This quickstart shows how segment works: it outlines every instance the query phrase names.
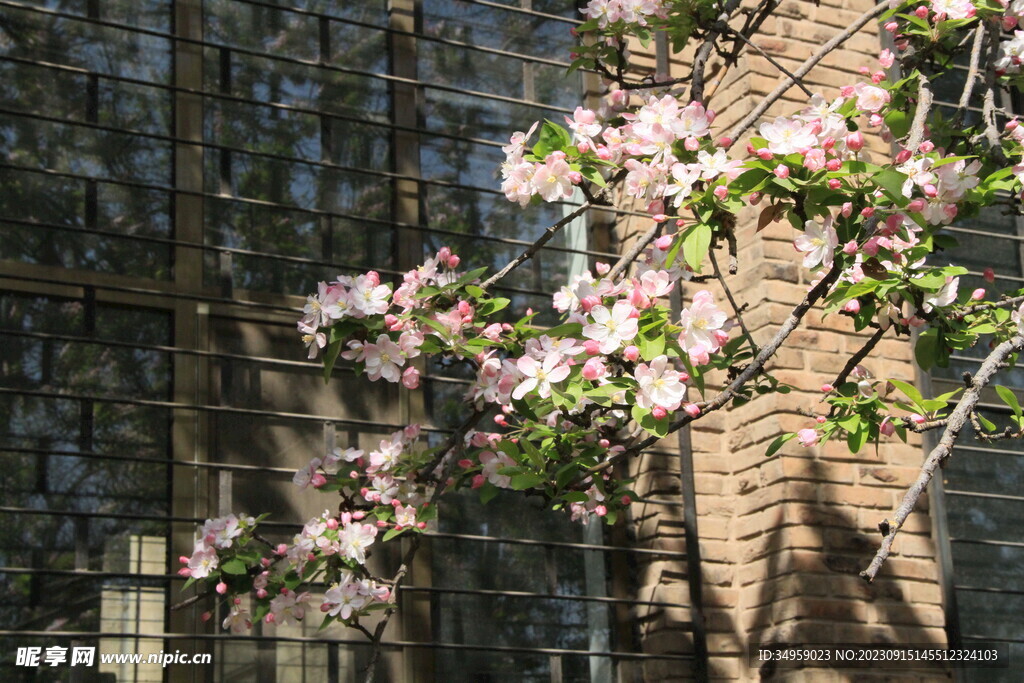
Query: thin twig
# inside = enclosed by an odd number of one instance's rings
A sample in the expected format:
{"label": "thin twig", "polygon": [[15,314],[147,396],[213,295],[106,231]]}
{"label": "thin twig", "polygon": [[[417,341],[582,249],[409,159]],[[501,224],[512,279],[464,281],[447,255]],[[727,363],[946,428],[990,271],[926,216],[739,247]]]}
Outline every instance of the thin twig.
{"label": "thin twig", "polygon": [[944,431],[939,441],[927,457],[914,483],[906,492],[889,525],[880,547],[870,564],[860,575],[868,582],[873,581],[890,553],[894,539],[940,465],[951,455],[954,443],[980,398],[981,393],[998,371],[999,367],[1011,353],[1018,352],[1024,347],[1024,336],[1019,334],[995,347],[973,377],[969,387],[960,398],[949,417]]}
{"label": "thin twig", "polygon": [[570,213],[557,222],[547,228],[541,237],[539,238],[522,253],[510,262],[497,273],[492,276],[480,285],[482,289],[487,289],[502,279],[532,257],[540,248],[554,237],[560,229],[582,215],[593,206],[593,201],[586,201]]}
{"label": "thin twig", "polygon": [[714,253],[714,249],[709,249],[709,255],[714,273],[720,284],[735,313],[736,318],[742,332],[751,348],[754,355],[758,353],[759,349],[746,325],[742,316],[741,308],[737,303],[732,292],[727,283],[725,278],[720,269]]}
{"label": "thin twig", "polygon": [[832,382],[832,386],[838,388],[845,382],[850,374],[862,360],[868,356],[885,334],[886,330],[879,328],[857,352],[849,359],[844,367]]}
{"label": "thin twig", "polygon": [[371,636],[371,656],[365,668],[365,683],[374,683],[377,664],[379,660],[381,649],[380,645],[382,637],[391,617],[397,609],[396,601],[399,587],[420,545],[421,535],[417,534],[410,540],[410,546],[403,558],[402,562],[392,581],[392,590],[389,598],[389,602],[383,616]]}
{"label": "thin twig", "polygon": [[724,34],[730,30],[728,23],[732,14],[741,5],[741,0],[729,0],[715,21],[695,54],[692,71],[692,80],[689,101],[704,102],[704,78],[708,60],[717,40]]}
{"label": "thin twig", "polygon": [[[826,56],[836,48],[855,34],[865,25],[889,8],[889,0],[884,0],[860,16],[849,26],[824,44],[820,49],[792,73],[795,77],[802,78]],[[792,78],[788,77],[759,103],[754,109],[729,132],[728,136],[734,144],[738,141],[740,136],[753,126],[764,112],[787,92],[796,83]]]}
{"label": "thin twig", "polygon": [[1024,302],[1024,296],[1018,296],[1003,299],[997,302],[993,302],[977,304],[954,310],[953,315],[957,317],[987,310],[999,308],[1013,307]]}
{"label": "thin twig", "polygon": [[804,91],[809,98],[814,95],[807,87],[800,78],[788,70],[774,59],[771,55],[766,52],[759,46],[754,43],[741,32],[731,29],[730,33],[738,38],[756,51],[763,57],[773,66],[785,75]]}

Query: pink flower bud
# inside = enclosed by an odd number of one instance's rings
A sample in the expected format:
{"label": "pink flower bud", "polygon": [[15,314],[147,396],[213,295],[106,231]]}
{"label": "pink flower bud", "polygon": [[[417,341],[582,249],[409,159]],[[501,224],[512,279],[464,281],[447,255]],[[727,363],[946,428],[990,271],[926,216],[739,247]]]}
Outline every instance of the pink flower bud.
{"label": "pink flower bud", "polygon": [[918,151],[925,154],[932,152],[936,148],[933,142],[929,140],[925,140],[918,145]]}
{"label": "pink flower bud", "polygon": [[589,295],[581,299],[581,307],[585,312],[589,313],[593,307],[601,304],[601,298],[595,295]]}
{"label": "pink flower bud", "polygon": [[823,423],[827,422],[827,418],[824,416],[817,416],[815,419],[816,423],[821,424],[825,424]]}
{"label": "pink flower bud", "polygon": [[733,142],[732,138],[725,136],[723,136],[716,141],[716,146],[723,148],[727,148],[731,146]]}
{"label": "pink flower bud", "polygon": [[781,179],[785,179],[789,177],[790,173],[789,167],[784,164],[779,164],[774,168],[774,173],[777,177]]}
{"label": "pink flower bud", "polygon": [[597,262],[595,265],[595,269],[598,274],[603,276],[610,272],[611,267],[609,263],[603,262]]}
{"label": "pink flower bud", "polygon": [[721,201],[725,199],[728,195],[728,188],[723,185],[719,185],[714,188],[713,193],[715,197]]}
{"label": "pink flower bud", "polygon": [[821,390],[824,393],[829,393],[833,391],[834,391],[834,386],[828,383],[822,385]]}
{"label": "pink flower bud", "polygon": [[884,24],[884,29],[891,33],[895,33],[898,29],[898,23],[895,21],[891,21]]}
{"label": "pink flower bud", "polygon": [[447,246],[443,246],[438,250],[437,258],[439,261],[446,262],[448,261],[452,254],[451,248]]}
{"label": "pink flower bud", "polygon": [[894,164],[900,164],[904,163],[909,160],[912,155],[911,151],[906,149],[902,149],[896,156],[894,160]]}
{"label": "pink flower bud", "polygon": [[476,489],[482,487],[486,481],[486,477],[481,474],[477,474],[472,478],[471,488]]}
{"label": "pink flower bud", "polygon": [[590,149],[590,145],[586,142],[581,142],[576,145],[578,153],[583,154],[587,153]]}
{"label": "pink flower bud", "polygon": [[201,614],[200,618],[204,623],[209,621],[212,617],[212,613],[210,611],[206,611]]}
{"label": "pink flower bud", "polygon": [[845,141],[847,148],[855,152],[861,150],[864,146],[865,143],[863,134],[859,131],[854,131],[845,136]]}
{"label": "pink flower bud", "polygon": [[852,299],[845,304],[843,310],[848,313],[856,315],[861,310],[861,305],[858,299]]}
{"label": "pink flower bud", "polygon": [[828,187],[833,190],[839,190],[842,186],[842,182],[837,178],[829,178],[827,182]]}
{"label": "pink flower bud", "polygon": [[629,361],[634,362],[638,359],[640,354],[637,346],[633,345],[630,345],[625,348],[623,352],[623,356]]}
{"label": "pink flower bud", "polygon": [[799,441],[802,446],[807,447],[814,446],[818,441],[818,432],[814,429],[808,428],[797,431],[797,436]]}
{"label": "pink flower bud", "polygon": [[604,161],[608,161],[612,159],[614,155],[606,146],[602,145],[598,145],[596,152],[598,158]]}
{"label": "pink flower bud", "polygon": [[582,372],[582,376],[589,381],[594,381],[603,377],[608,373],[604,365],[598,357],[592,357],[585,362]]}
{"label": "pink flower bud", "polygon": [[880,425],[879,430],[881,434],[888,437],[893,435],[895,431],[895,426],[889,417],[886,417]]}
{"label": "pink flower bud", "polygon": [[861,210],[861,215],[866,218],[870,218],[874,215],[875,211],[874,207],[869,206]]}
{"label": "pink flower bud", "polygon": [[938,194],[938,188],[933,184],[929,183],[924,185],[922,189],[925,195],[930,198],[935,198]]}
{"label": "pink flower bud", "polygon": [[310,480],[310,484],[315,488],[319,488],[325,485],[327,481],[323,474],[319,473],[315,473]]}
{"label": "pink flower bud", "polygon": [[759,192],[754,192],[749,195],[748,200],[749,204],[753,206],[758,205],[762,198],[762,194]]}
{"label": "pink flower bud", "polygon": [[925,423],[928,420],[923,416],[919,414],[915,413],[909,416],[910,421],[918,425]]}
{"label": "pink flower bud", "polygon": [[697,151],[699,148],[699,142],[696,137],[691,136],[684,139],[684,148],[688,151]]}
{"label": "pink flower bud", "polygon": [[826,169],[831,172],[835,172],[841,169],[843,163],[838,159],[833,158],[828,160],[825,164]]}
{"label": "pink flower bud", "polygon": [[454,269],[458,267],[461,262],[461,258],[457,255],[453,255],[447,260],[447,264],[450,269]]}
{"label": "pink flower bud", "polygon": [[590,356],[595,356],[600,354],[600,343],[595,340],[589,339],[583,343],[584,349],[586,354]]}
{"label": "pink flower bud", "polygon": [[181,576],[186,578],[191,577],[192,570],[187,567],[181,567],[176,573]]}
{"label": "pink flower bud", "polygon": [[426,529],[427,525],[427,523],[421,521],[416,523],[416,527],[419,529]]}
{"label": "pink flower bud", "polygon": [[606,516],[608,512],[606,506],[602,505],[597,505],[594,509],[594,514],[600,517]]}
{"label": "pink flower bud", "polygon": [[772,152],[767,148],[761,148],[756,151],[756,155],[761,159],[766,161],[771,160],[774,156]]}
{"label": "pink flower bud", "polygon": [[182,555],[184,556],[179,556],[179,561],[181,564],[185,564],[187,565],[190,561],[190,557],[186,556]]}
{"label": "pink flower bud", "polygon": [[232,599],[232,603],[235,605],[240,605],[242,601],[242,599],[238,597],[236,597]]}
{"label": "pink flower bud", "polygon": [[673,235],[663,235],[655,240],[654,244],[656,248],[662,251],[667,251],[671,246],[673,242]]}
{"label": "pink flower bud", "polygon": [[221,581],[216,585],[215,589],[217,593],[222,595],[226,594],[228,590],[228,586],[225,582]]}
{"label": "pink flower bud", "polygon": [[286,544],[282,543],[277,546],[275,550],[275,554],[282,556],[287,554],[288,548]]}
{"label": "pink flower bud", "polygon": [[366,277],[367,282],[371,284],[376,287],[380,284],[380,277],[378,272],[372,270],[367,272]]}
{"label": "pink flower bud", "polygon": [[607,438],[603,438],[598,441],[598,445],[602,448],[606,449],[610,447],[610,442]]}
{"label": "pink flower bud", "polygon": [[268,595],[268,591],[267,593],[266,589],[261,588],[256,591],[256,594],[257,598],[262,599],[266,598]]}
{"label": "pink flower bud", "polygon": [[991,284],[995,282],[995,274],[994,270],[990,267],[986,267],[983,272],[983,279]]}
{"label": "pink flower bud", "polygon": [[662,213],[659,213],[652,215],[652,220],[658,223],[664,222],[668,220],[668,216]]}
{"label": "pink flower bud", "polygon": [[570,171],[567,176],[572,184],[578,184],[582,182],[583,178],[581,173],[577,171]]}
{"label": "pink flower bud", "polygon": [[260,560],[262,566],[266,568],[270,566],[271,562],[270,558],[265,557]]}
{"label": "pink flower bud", "polygon": [[270,624],[274,624],[276,620],[276,616],[273,612],[269,612],[271,613],[266,614],[264,618],[265,623]]}
{"label": "pink flower bud", "polygon": [[337,519],[333,517],[331,517],[326,520],[325,524],[327,528],[331,530],[335,530],[339,527],[339,523]]}
{"label": "pink flower bud", "polygon": [[707,349],[702,345],[698,344],[697,346],[689,350],[688,354],[692,363],[695,365],[707,365],[710,361],[710,355]]}
{"label": "pink flower bud", "polygon": [[842,216],[848,218],[852,213],[852,202],[845,202],[842,206],[840,212]]}
{"label": "pink flower bud", "polygon": [[858,246],[855,240],[851,240],[843,246],[842,252],[848,255],[852,255],[856,253],[858,249]]}
{"label": "pink flower bud", "polygon": [[502,414],[498,414],[493,417],[493,421],[500,426],[507,426],[507,421],[506,417]]}
{"label": "pink flower bud", "polygon": [[863,75],[867,75],[871,72],[870,71],[869,67],[865,66],[862,66],[858,68],[859,73]]}
{"label": "pink flower bud", "polygon": [[696,419],[700,415],[701,411],[699,407],[694,403],[687,403],[682,406],[684,411],[689,417]]}
{"label": "pink flower bud", "polygon": [[403,371],[402,378],[402,383],[405,388],[411,390],[418,389],[420,382],[420,372],[414,367],[410,366]]}
{"label": "pink flower bud", "polygon": [[929,9],[923,5],[916,7],[914,13],[916,16],[923,19],[928,17]]}
{"label": "pink flower bud", "polygon": [[666,409],[660,406],[655,406],[652,411],[652,416],[657,420],[662,420],[666,417],[668,413]]}
{"label": "pink flower bud", "polygon": [[972,300],[980,300],[984,299],[986,292],[985,288],[977,288],[972,292],[971,297]]}

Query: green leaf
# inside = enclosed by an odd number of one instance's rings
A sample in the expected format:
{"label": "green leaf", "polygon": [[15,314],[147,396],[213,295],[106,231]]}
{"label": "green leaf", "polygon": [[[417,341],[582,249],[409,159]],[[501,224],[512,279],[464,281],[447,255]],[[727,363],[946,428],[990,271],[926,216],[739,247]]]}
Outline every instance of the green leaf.
{"label": "green leaf", "polygon": [[220,568],[223,573],[234,575],[242,575],[247,573],[247,568],[241,560],[236,558],[228,561],[221,565]]}
{"label": "green leaf", "polygon": [[499,489],[489,482],[485,482],[483,486],[480,489],[480,500],[482,504],[486,504],[496,496],[498,495]]}
{"label": "green leaf", "polygon": [[902,194],[902,188],[904,183],[907,179],[906,175],[892,168],[888,168],[877,174],[872,177],[873,182],[885,192],[893,202],[902,207],[906,205],[910,200]]}
{"label": "green leaf", "polygon": [[785,434],[778,437],[771,443],[766,451],[765,456],[770,457],[780,450],[783,445],[797,436],[794,432],[793,433]]}
{"label": "green leaf", "polygon": [[929,329],[919,335],[917,341],[915,348],[915,358],[918,364],[923,370],[927,371],[936,365],[939,354],[938,333],[933,329]]}
{"label": "green leaf", "polygon": [[1020,418],[1022,414],[1022,410],[1019,402],[1013,391],[1006,387],[1001,385],[996,385],[994,388],[997,393],[1004,402],[1012,409],[1015,416]]}
{"label": "green leaf", "polygon": [[546,476],[529,472],[516,475],[512,477],[510,485],[513,490],[523,490],[536,487],[546,481]]}
{"label": "green leaf", "polygon": [[976,416],[979,422],[986,431],[992,432],[996,431],[997,427],[996,425],[979,413],[977,413]]}
{"label": "green leaf", "polygon": [[529,439],[524,437],[519,439],[519,445],[528,458],[529,462],[539,469],[544,468],[544,459],[541,453]]}
{"label": "green leaf", "polygon": [[684,235],[682,248],[685,262],[694,272],[701,272],[701,266],[708,253],[713,232],[711,226],[703,224],[698,224],[688,229]]}
{"label": "green leaf", "polygon": [[923,396],[917,388],[906,382],[900,380],[890,379],[888,381],[910,399],[914,404],[919,405],[924,401]]}
{"label": "green leaf", "polygon": [[381,542],[386,542],[399,535],[408,529],[406,528],[399,529],[397,528],[390,528],[384,535]]}
{"label": "green leaf", "polygon": [[340,353],[342,345],[342,339],[330,343],[325,349],[323,357],[323,376],[325,384],[329,383],[333,370]]}
{"label": "green leaf", "polygon": [[862,424],[858,430],[849,434],[847,438],[848,447],[852,453],[856,453],[861,450],[869,437],[870,431],[866,424]]}

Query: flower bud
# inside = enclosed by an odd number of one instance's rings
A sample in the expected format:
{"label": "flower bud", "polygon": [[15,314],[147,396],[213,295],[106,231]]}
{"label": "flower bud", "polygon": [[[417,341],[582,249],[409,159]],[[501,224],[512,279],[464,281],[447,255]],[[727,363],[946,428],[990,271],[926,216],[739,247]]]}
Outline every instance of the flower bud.
{"label": "flower bud", "polygon": [[756,155],[761,159],[766,161],[771,160],[774,156],[772,152],[767,148],[761,148],[756,151]]}
{"label": "flower bud", "polygon": [[856,299],[852,299],[844,305],[843,310],[848,313],[855,314],[859,313],[861,306],[860,301]]}
{"label": "flower bud", "polygon": [[841,181],[837,178],[829,178],[827,182],[828,187],[833,190],[839,190],[842,186]]}
{"label": "flower bud", "polygon": [[692,418],[696,418],[700,415],[701,411],[699,407],[694,403],[687,403],[683,405],[683,409],[686,414]]}
{"label": "flower bud", "polygon": [[684,141],[684,148],[688,151],[697,151],[699,148],[699,141],[694,136],[688,136]]}
{"label": "flower bud", "polygon": [[461,262],[461,258],[457,255],[453,254],[447,261],[447,264],[450,269],[454,269],[458,267]]}
{"label": "flower bud", "polygon": [[405,388],[410,390],[414,390],[418,388],[420,384],[420,372],[414,367],[410,366],[403,371],[402,378],[402,383]]}
{"label": "flower bud", "polygon": [[788,166],[784,164],[778,164],[774,170],[774,174],[780,179],[784,179],[788,178],[790,174],[790,170]]}
{"label": "flower bud", "polygon": [[715,197],[721,201],[725,199],[728,195],[728,188],[723,185],[719,185],[714,188],[713,193]]}
{"label": "flower bud", "polygon": [[826,161],[825,166],[826,169],[831,172],[835,172],[841,169],[843,163],[838,159],[833,158]]}
{"label": "flower bud", "polygon": [[995,274],[994,270],[990,267],[986,267],[983,272],[983,279],[987,282],[994,283],[995,279]]}
{"label": "flower bud", "polygon": [[660,406],[655,406],[652,410],[652,416],[657,420],[662,420],[666,417],[668,413],[666,409]]}
{"label": "flower bud", "polygon": [[673,235],[663,235],[655,240],[654,244],[656,248],[662,251],[666,251],[670,249],[673,241]]}
{"label": "flower bud", "polygon": [[634,362],[639,358],[639,349],[634,345],[630,345],[625,348],[623,352],[623,356],[629,361]]}
{"label": "flower bud", "polygon": [[986,292],[985,288],[977,288],[972,292],[971,297],[972,300],[980,300],[984,299]]}
{"label": "flower bud", "polygon": [[588,339],[583,344],[586,354],[590,356],[597,356],[600,352],[600,344],[596,340]]}
{"label": "flower bud", "polygon": [[726,148],[730,147],[733,143],[732,138],[726,136],[722,136],[716,143],[716,147],[717,146],[721,148]]}
{"label": "flower bud", "polygon": [[855,152],[861,150],[864,146],[865,143],[863,134],[859,131],[855,131],[850,133],[845,137],[845,141],[847,148]]}
{"label": "flower bud", "polygon": [[891,21],[884,24],[884,29],[891,33],[895,33],[898,29],[898,23],[895,21]]}
{"label": "flower bud", "polygon": [[226,594],[228,590],[228,585],[222,581],[217,583],[215,589],[218,594],[222,595]]}

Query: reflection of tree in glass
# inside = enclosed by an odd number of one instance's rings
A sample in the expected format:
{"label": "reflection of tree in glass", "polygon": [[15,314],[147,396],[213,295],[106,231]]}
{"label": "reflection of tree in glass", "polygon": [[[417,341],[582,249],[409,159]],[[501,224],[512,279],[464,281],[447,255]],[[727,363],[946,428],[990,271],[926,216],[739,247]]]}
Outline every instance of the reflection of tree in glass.
{"label": "reflection of tree in glass", "polygon": [[[267,155],[208,150],[206,161],[206,190],[282,205],[280,209],[219,200],[207,201],[208,241],[221,245],[321,260],[336,260],[362,267],[387,267],[389,254],[387,231],[373,224],[333,217],[329,239],[324,238],[326,218],[288,207],[383,219],[390,215],[390,187],[380,176],[316,165],[321,162],[358,169],[389,170],[389,129],[368,122],[386,122],[389,100],[385,81],[227,50],[206,48],[204,78],[206,91],[326,113],[322,115],[208,98],[205,136],[220,145]],[[274,56],[303,59],[382,73],[387,71],[386,33],[330,20],[324,33],[314,17],[235,2],[208,2],[208,41]],[[234,272],[237,286],[288,293],[310,290],[323,275],[323,267],[302,267],[271,259],[240,257]],[[380,3],[350,3],[341,10],[344,18],[377,23],[384,15]],[[308,9],[339,14],[335,3],[312,3]],[[364,118],[365,124],[331,116]],[[326,39],[318,48],[317,35]]]}
{"label": "reflection of tree in glass", "polygon": [[[6,506],[31,509],[110,514],[167,515],[168,479],[166,464],[145,461],[168,458],[169,415],[164,410],[101,402],[4,395],[0,401],[0,453],[6,448],[96,452],[138,460],[114,460],[6,451],[0,478],[0,491]],[[3,387],[90,395],[168,400],[170,384],[170,361],[166,354],[130,348],[5,336],[0,351]],[[67,515],[6,514],[0,526],[0,565],[74,569],[85,557],[89,570],[128,571],[127,558],[123,554],[128,535],[166,536],[166,523],[131,519],[79,518]],[[0,620],[4,628],[39,629],[51,626],[54,619],[66,620],[62,628],[97,628],[100,581],[78,577],[3,574],[0,593],[4,597]],[[6,295],[0,301],[0,328],[80,335],[87,334],[85,313],[81,303]],[[162,314],[100,306],[96,312],[96,337],[140,344],[168,344],[169,322]]]}
{"label": "reflection of tree in glass", "polygon": [[[171,134],[169,95],[166,91],[12,61],[1,61],[0,74],[5,86],[0,94],[0,108],[104,127],[92,128],[35,119],[22,115],[5,115],[0,121],[0,154],[16,166],[169,186],[172,151],[168,142],[103,129],[107,127],[132,129],[162,135]],[[131,235],[169,236],[168,200],[165,192],[137,190],[111,185],[5,169],[0,170],[0,216],[20,221],[65,225]],[[70,66],[92,72],[162,83],[170,82],[170,49],[165,39],[12,8],[0,17],[0,55]],[[0,256],[29,262],[95,269],[113,273],[166,277],[170,270],[168,249],[150,243],[14,224],[6,224]],[[169,2],[156,0],[104,2],[109,20],[143,24],[164,31],[169,20]],[[47,4],[61,11],[82,12],[82,2],[53,2]]]}

